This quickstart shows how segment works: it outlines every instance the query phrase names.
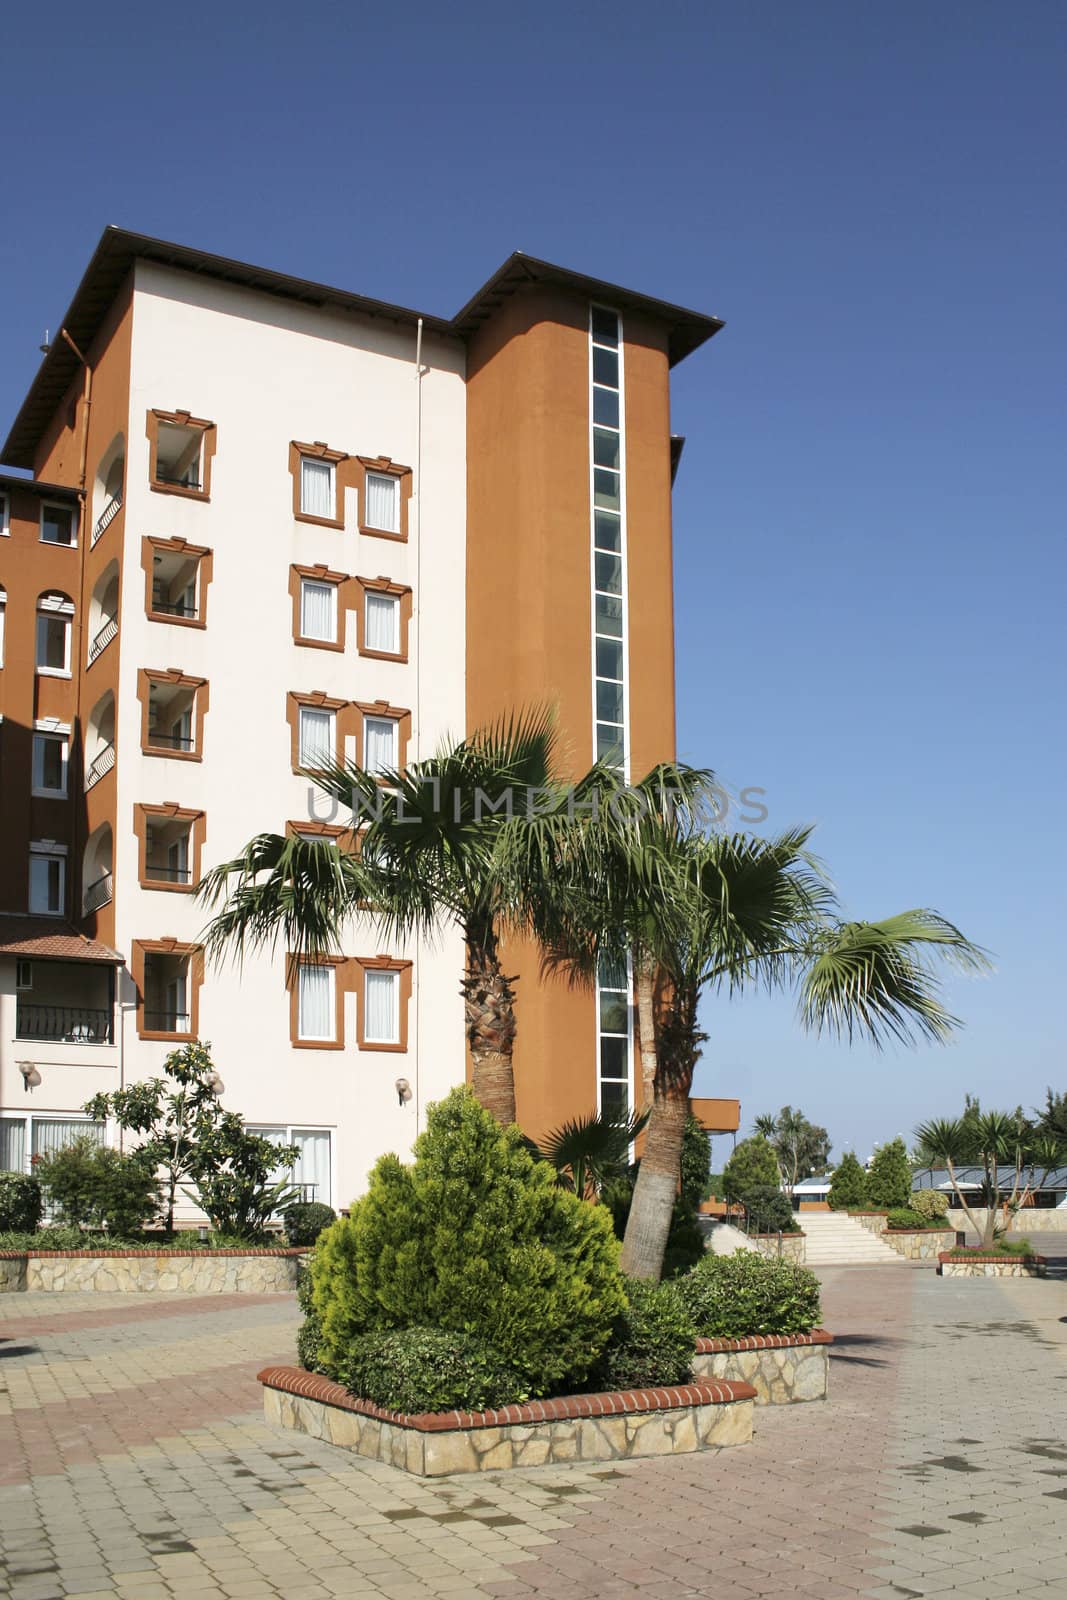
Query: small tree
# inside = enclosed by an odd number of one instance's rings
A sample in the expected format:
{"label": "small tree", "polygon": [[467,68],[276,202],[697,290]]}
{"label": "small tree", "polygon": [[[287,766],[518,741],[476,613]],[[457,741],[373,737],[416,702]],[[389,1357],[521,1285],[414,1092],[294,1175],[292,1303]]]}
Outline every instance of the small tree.
{"label": "small tree", "polygon": [[867,1197],[872,1207],[888,1209],[906,1207],[911,1203],[912,1175],[904,1140],[898,1136],[876,1150],[867,1173]]}
{"label": "small tree", "polygon": [[847,1209],[853,1207],[862,1207],[868,1204],[867,1175],[853,1152],[848,1150],[843,1156],[834,1171],[828,1197],[830,1206],[834,1209]]}
{"label": "small tree", "polygon": [[755,1132],[767,1138],[777,1157],[783,1187],[790,1194],[797,1183],[805,1178],[824,1171],[829,1160],[830,1138],[826,1129],[813,1123],[799,1110],[786,1105],[774,1116],[765,1114],[755,1119]]}
{"label": "small tree", "polygon": [[774,1150],[766,1138],[760,1133],[738,1143],[725,1166],[723,1173],[724,1198],[733,1203],[743,1203],[746,1193],[755,1188],[780,1187],[780,1173]]}

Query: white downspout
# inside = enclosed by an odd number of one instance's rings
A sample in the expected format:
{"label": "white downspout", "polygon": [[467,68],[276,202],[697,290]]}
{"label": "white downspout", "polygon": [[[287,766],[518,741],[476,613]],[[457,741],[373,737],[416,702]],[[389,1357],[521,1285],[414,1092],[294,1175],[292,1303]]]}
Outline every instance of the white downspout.
{"label": "white downspout", "polygon": [[[421,661],[422,651],[420,622],[421,612],[421,491],[422,407],[421,383],[423,374],[422,359],[423,318],[419,316],[417,323],[415,359],[416,400],[414,474],[413,494],[414,498],[415,578],[413,588],[411,625],[414,633],[415,647],[414,744],[417,759],[423,759],[421,711]],[[417,1134],[420,1130],[421,1106],[421,1053],[422,1049],[421,1008],[421,960],[416,960],[414,967],[414,993],[412,999],[415,1012],[415,1075],[414,1096]]]}

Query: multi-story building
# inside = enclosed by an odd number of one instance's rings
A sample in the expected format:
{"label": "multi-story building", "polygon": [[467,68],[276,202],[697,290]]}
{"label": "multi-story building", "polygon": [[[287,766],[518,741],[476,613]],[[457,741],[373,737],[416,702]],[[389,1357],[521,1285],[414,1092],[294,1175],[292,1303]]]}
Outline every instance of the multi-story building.
{"label": "multi-story building", "polygon": [[[670,489],[681,446],[669,429],[669,368],[716,333],[719,322],[516,254],[449,321],[110,228],[106,230],[5,443],[0,481],[0,1166],[17,1166],[70,1135],[90,1094],[157,1073],[168,1050],[194,1037],[210,1041],[229,1105],[302,1150],[296,1177],[334,1204],[347,1202],[382,1149],[407,1149],[429,1103],[465,1075],[459,937],[387,948],[371,922],[354,929],[343,959],[290,972],[284,951],[206,969],[200,945],[206,913],[194,892],[205,867],[235,855],[256,831],[341,832],[300,775],[324,750],[374,766],[405,762],[517,706],[556,702],[568,764],[583,771],[597,753],[636,775],[675,753]],[[516,1059],[520,1121],[535,1135],[571,1114],[633,1103],[633,1009],[626,972],[605,972],[595,997],[542,981],[530,951],[514,950],[520,1031]],[[736,1128],[736,1101],[709,1118]]]}

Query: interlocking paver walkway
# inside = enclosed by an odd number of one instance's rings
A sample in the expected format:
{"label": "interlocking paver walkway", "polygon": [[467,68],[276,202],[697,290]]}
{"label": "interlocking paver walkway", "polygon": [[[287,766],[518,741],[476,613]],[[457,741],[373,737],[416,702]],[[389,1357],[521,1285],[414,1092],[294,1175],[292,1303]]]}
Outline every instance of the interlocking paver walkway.
{"label": "interlocking paver walkway", "polygon": [[829,1404],[760,1410],[752,1446],[711,1455],[423,1482],[264,1425],[255,1373],[265,1363],[292,1360],[297,1313],[291,1296],[5,1295],[0,1298],[0,1591],[16,1600],[190,1600],[383,1596],[390,1600],[442,1600],[713,1597],[868,1596],[884,1600],[952,1593],[978,1600],[1067,1594],[1067,1281],[941,1281],[927,1268],[825,1268],[825,1320],[837,1333]]}

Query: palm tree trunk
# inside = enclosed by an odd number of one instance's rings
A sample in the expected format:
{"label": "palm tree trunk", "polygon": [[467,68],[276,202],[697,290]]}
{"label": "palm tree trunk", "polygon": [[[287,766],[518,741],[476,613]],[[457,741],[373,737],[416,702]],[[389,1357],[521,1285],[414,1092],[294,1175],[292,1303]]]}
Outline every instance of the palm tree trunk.
{"label": "palm tree trunk", "polygon": [[641,1093],[639,1109],[643,1111],[653,1106],[657,1064],[657,1053],[655,1031],[655,984],[653,966],[644,959],[638,961],[636,975],[636,994],[641,1073]]}
{"label": "palm tree trunk", "polygon": [[514,979],[503,975],[497,954],[495,939],[488,935],[479,941],[467,940],[467,967],[461,990],[464,999],[466,1028],[472,1063],[472,1087],[476,1098],[503,1127],[517,1122],[513,1065],[513,1049],[516,1027],[514,1008]]}

